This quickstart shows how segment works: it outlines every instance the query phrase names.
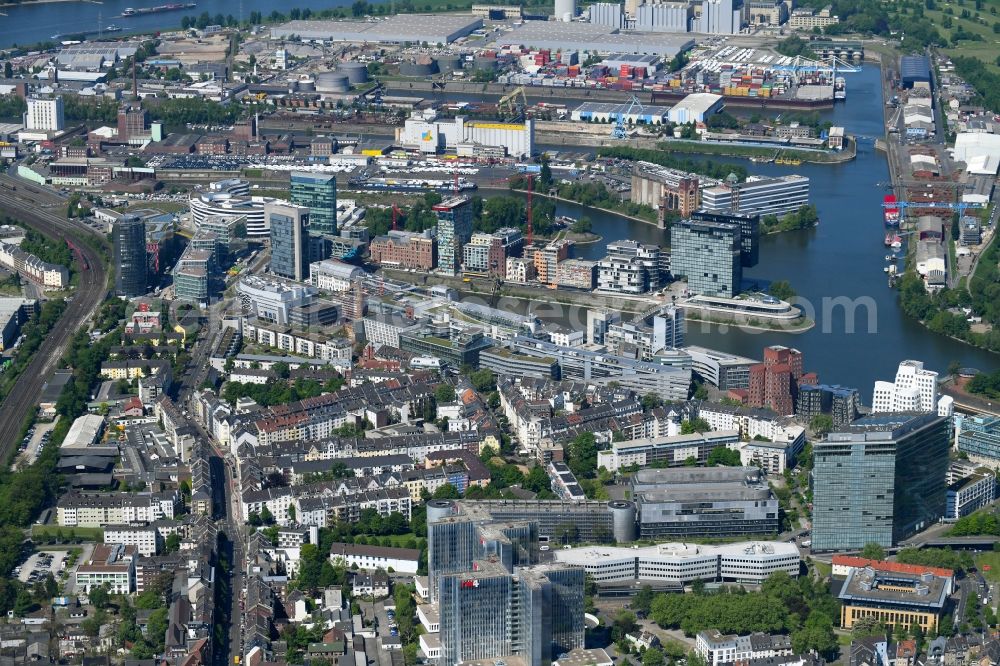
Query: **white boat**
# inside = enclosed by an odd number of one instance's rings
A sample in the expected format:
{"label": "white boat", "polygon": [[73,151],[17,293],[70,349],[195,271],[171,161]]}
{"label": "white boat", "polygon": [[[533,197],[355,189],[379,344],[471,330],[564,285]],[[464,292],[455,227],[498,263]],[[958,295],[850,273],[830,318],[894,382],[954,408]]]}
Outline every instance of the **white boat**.
{"label": "white boat", "polygon": [[883,269],[883,270],[885,273],[889,273],[890,272],[890,268],[889,266],[885,266]]}

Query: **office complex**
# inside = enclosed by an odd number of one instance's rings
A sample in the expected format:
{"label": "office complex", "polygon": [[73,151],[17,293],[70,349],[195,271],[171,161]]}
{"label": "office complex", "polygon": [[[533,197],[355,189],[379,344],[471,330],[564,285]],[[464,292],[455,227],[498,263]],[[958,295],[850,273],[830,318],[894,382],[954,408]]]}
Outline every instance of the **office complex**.
{"label": "office complex", "polygon": [[799,576],[801,559],[795,543],[770,542],[742,542],[716,546],[685,543],[667,543],[637,548],[602,546],[592,546],[557,550],[554,555],[557,562],[582,567],[596,584],[606,586],[610,584],[636,581],[646,583],[680,586],[698,580],[710,582],[735,582],[761,584],[774,572],[783,571],[794,577]]}
{"label": "office complex", "polygon": [[686,278],[688,291],[692,294],[731,297],[739,293],[742,280],[742,237],[739,224],[708,221],[684,220],[674,224],[671,229],[671,272],[675,278]]}
{"label": "office complex", "polygon": [[419,233],[396,230],[390,230],[387,235],[374,237],[370,245],[370,257],[372,262],[388,267],[396,267],[404,269],[432,270],[437,264],[437,256],[435,240],[428,232]]}
{"label": "office complex", "polygon": [[949,521],[955,521],[976,511],[992,503],[996,498],[996,473],[987,468],[980,468],[970,475],[957,479],[948,486],[946,493],[946,506],[944,520]]}
{"label": "office complex", "polygon": [[636,295],[660,289],[669,270],[669,255],[661,251],[660,246],[649,244],[641,244],[632,240],[623,240],[607,244],[608,255],[598,262],[597,288],[603,291]]}
{"label": "office complex", "polygon": [[441,664],[451,666],[475,660],[519,657],[527,664],[549,665],[559,655],[584,646],[584,572],[581,568],[555,565],[522,567],[513,573],[494,558],[476,561],[470,571],[442,575],[439,589]]}
{"label": "office complex", "polygon": [[147,289],[147,265],[145,224],[140,216],[132,214],[125,214],[115,221],[112,228],[114,260],[116,266],[115,293],[120,296],[134,297],[144,295]]}
{"label": "office complex", "polygon": [[962,419],[961,426],[958,431],[958,447],[959,451],[966,454],[973,462],[994,466],[1000,465],[1000,417],[990,416],[974,416]]}
{"label": "office complex", "polygon": [[763,535],[776,534],[780,531],[778,501],[771,492],[764,475],[760,469],[751,467],[719,467],[707,468],[681,467],[668,469],[648,469],[638,471],[631,479],[631,493],[637,508],[637,524],[642,538],[656,538],[715,537],[759,534]]}
{"label": "office complex", "polygon": [[872,413],[911,411],[935,411],[937,407],[937,372],[925,369],[922,361],[906,360],[899,364],[894,382],[876,381],[873,394]]}
{"label": "office complex", "polygon": [[630,322],[609,323],[605,336],[605,343],[611,351],[617,354],[642,360],[650,360],[661,351],[678,349],[684,345],[686,326],[685,314],[683,308],[671,305],[661,307],[644,317]]}
{"label": "office complex", "polygon": [[305,207],[276,203],[267,203],[264,208],[270,229],[271,249],[270,271],[277,275],[302,282],[308,278],[308,247],[309,233],[307,228],[310,217],[309,210]]}
{"label": "office complex", "polygon": [[788,175],[774,178],[751,176],[744,183],[732,182],[704,189],[702,193],[702,210],[711,213],[734,213],[781,216],[796,211],[803,206],[809,205],[809,178],[797,175]]}
{"label": "office complex", "polygon": [[463,245],[471,240],[472,230],[472,218],[473,214],[471,201],[463,197],[455,197],[444,201],[432,207],[438,218],[438,266],[443,272],[453,275],[457,273],[461,265]]}
{"label": "office complex", "polygon": [[329,174],[300,172],[293,172],[290,176],[290,182],[291,202],[298,206],[303,206],[309,209],[309,231],[311,235],[337,235],[337,184],[335,176]]}
{"label": "office complex", "polygon": [[834,426],[838,427],[850,424],[858,417],[860,405],[860,396],[857,390],[836,385],[814,384],[799,384],[795,413],[807,421],[820,414],[827,414],[831,416]]}
{"label": "office complex", "polygon": [[25,129],[52,132],[59,132],[65,128],[63,100],[61,96],[51,98],[29,97],[26,102],[27,108],[24,118]]}
{"label": "office complex", "polygon": [[437,500],[428,503],[428,586],[431,600],[439,605],[442,664],[453,665],[472,660],[519,656],[531,664],[548,664],[558,655],[583,645],[584,623],[584,569],[559,564],[537,565],[539,529],[538,522],[532,519],[498,520],[485,508],[474,504]]}
{"label": "office complex", "polygon": [[910,413],[874,414],[860,419],[850,425],[830,433],[826,440],[814,443],[813,549],[819,551],[859,549],[869,542],[890,548],[910,535],[931,525],[944,515],[946,504],[946,472],[948,467],[949,421],[934,414]]}
{"label": "office complex", "polygon": [[683,349],[690,356],[692,363],[692,371],[703,380],[724,391],[731,389],[746,389],[749,385],[749,374],[750,368],[758,363],[756,360],[698,346],[690,345]]}
{"label": "office complex", "polygon": [[632,202],[649,206],[659,211],[659,218],[664,219],[666,211],[676,211],[683,217],[688,217],[696,210],[700,201],[699,178],[695,175],[646,162],[638,161],[632,170],[630,195]]}
{"label": "office complex", "polygon": [[889,629],[918,625],[923,632],[932,632],[937,630],[938,623],[948,600],[949,584],[947,579],[930,572],[914,574],[876,570],[872,568],[852,569],[838,595],[841,602],[841,628],[850,629],[861,619],[873,619]]}
{"label": "office complex", "polygon": [[741,265],[745,268],[756,266],[759,260],[760,226],[760,215],[755,213],[713,212],[699,210],[691,213],[691,219],[699,221],[707,221],[737,224],[740,228],[741,234]]}

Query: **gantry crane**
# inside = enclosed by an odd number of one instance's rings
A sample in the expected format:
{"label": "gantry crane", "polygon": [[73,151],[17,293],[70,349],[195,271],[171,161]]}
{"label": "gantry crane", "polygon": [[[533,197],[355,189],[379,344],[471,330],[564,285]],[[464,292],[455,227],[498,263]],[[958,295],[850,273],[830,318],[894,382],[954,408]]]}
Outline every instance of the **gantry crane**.
{"label": "gantry crane", "polygon": [[616,139],[623,139],[627,138],[626,117],[631,115],[637,106],[640,112],[645,109],[641,102],[632,94],[627,106],[624,111],[618,112],[614,114],[614,122],[612,130],[612,137]]}

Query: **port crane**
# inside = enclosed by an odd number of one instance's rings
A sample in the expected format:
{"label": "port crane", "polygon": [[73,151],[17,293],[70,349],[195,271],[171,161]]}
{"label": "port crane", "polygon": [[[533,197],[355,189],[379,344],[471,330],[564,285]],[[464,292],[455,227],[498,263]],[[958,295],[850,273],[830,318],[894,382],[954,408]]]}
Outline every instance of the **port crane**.
{"label": "port crane", "polygon": [[626,117],[631,115],[636,108],[641,112],[645,108],[633,93],[630,97],[627,108],[623,111],[616,113],[614,118],[614,122],[612,130],[612,137],[616,139],[623,139],[627,138]]}
{"label": "port crane", "polygon": [[838,73],[857,73],[861,71],[861,67],[852,64],[840,59],[835,56],[831,56],[828,61],[824,60],[815,60],[799,55],[794,58],[791,62],[785,65],[767,65],[772,69],[778,71],[789,71],[796,74],[802,72],[831,72],[835,75]]}
{"label": "port crane", "polygon": [[986,208],[986,204],[978,202],[957,202],[953,203],[941,202],[894,201],[881,204],[885,208],[894,208],[899,209],[902,214],[907,208],[930,209],[937,209],[957,211],[960,217],[964,215],[965,210],[969,208],[981,209]]}
{"label": "port crane", "polygon": [[526,115],[528,107],[528,103],[525,90],[523,86],[519,86],[509,93],[503,96],[498,100],[497,107],[500,113],[509,119],[516,120]]}

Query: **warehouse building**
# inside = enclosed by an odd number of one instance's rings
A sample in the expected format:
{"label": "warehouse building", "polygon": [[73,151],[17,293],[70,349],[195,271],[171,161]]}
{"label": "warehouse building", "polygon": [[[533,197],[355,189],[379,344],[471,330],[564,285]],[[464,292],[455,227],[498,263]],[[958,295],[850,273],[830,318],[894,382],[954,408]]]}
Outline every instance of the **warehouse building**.
{"label": "warehouse building", "polygon": [[534,121],[529,119],[521,123],[471,121],[460,116],[453,119],[437,120],[436,115],[432,110],[406,120],[403,128],[397,129],[396,141],[405,148],[411,149],[430,154],[434,154],[447,149],[457,150],[460,145],[470,144],[501,149],[508,155],[514,157],[530,157],[534,151]]}
{"label": "warehouse building", "polygon": [[400,43],[409,42],[435,44],[448,44],[468,35],[483,26],[482,18],[454,14],[428,15],[402,14],[374,22],[326,20],[296,20],[271,28],[271,39],[287,39],[294,34],[304,41],[332,41],[370,43]]}
{"label": "warehouse building", "polygon": [[696,175],[642,161],[637,161],[632,171],[630,197],[633,203],[646,205],[658,210],[678,211],[683,217],[688,217],[698,208],[700,201],[700,178]]}
{"label": "warehouse building", "polygon": [[672,123],[682,124],[694,122],[704,122],[710,116],[720,111],[723,107],[723,96],[710,93],[693,93],[688,95],[669,110],[668,118]]}
{"label": "warehouse building", "polygon": [[571,22],[555,22],[527,21],[497,37],[492,46],[496,48],[515,46],[564,51],[586,51],[602,53],[626,53],[659,55],[664,58],[670,58],[693,47],[696,42],[688,34],[676,34],[623,32],[616,26]]}
{"label": "warehouse building", "polygon": [[575,121],[594,122],[612,122],[621,119],[626,123],[633,125],[637,124],[656,125],[662,124],[668,115],[669,107],[652,105],[636,106],[629,104],[622,104],[595,102],[584,102],[571,112],[571,119]]}
{"label": "warehouse building", "polygon": [[931,82],[931,66],[929,58],[924,55],[909,55],[900,58],[900,76],[902,88],[910,89],[916,87],[929,87]]}

